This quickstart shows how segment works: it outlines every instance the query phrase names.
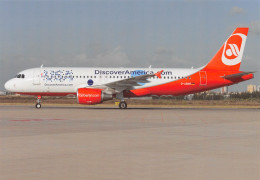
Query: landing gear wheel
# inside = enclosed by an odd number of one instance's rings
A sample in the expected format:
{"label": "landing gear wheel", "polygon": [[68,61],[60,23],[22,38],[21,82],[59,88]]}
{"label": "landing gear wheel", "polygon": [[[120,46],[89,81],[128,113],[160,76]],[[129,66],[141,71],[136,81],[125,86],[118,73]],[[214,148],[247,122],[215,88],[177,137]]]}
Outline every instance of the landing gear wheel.
{"label": "landing gear wheel", "polygon": [[119,104],[119,108],[122,109],[126,109],[127,107],[127,103],[123,101],[124,102],[120,102]]}
{"label": "landing gear wheel", "polygon": [[41,107],[41,105],[42,104],[38,103],[34,106],[38,109],[42,108]]}

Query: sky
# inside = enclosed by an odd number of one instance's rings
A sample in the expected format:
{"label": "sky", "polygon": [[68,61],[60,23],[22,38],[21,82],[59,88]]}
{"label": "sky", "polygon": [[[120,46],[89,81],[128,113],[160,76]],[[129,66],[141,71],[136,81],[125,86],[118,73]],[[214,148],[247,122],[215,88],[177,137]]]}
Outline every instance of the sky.
{"label": "sky", "polygon": [[[0,1],[0,90],[4,90],[4,83],[13,77],[20,71],[34,67],[47,66],[97,67],[142,67],[175,68],[183,68],[200,67],[208,63],[236,27],[241,26],[250,27],[242,63],[240,69],[244,71],[260,71],[260,1],[248,0],[232,0],[228,1],[202,0],[166,1],[140,0],[116,0],[96,1],[92,0],[80,1],[42,1],[38,0],[34,1]],[[256,72],[254,79],[230,87],[230,91],[245,91],[248,84],[260,85],[260,72]]]}

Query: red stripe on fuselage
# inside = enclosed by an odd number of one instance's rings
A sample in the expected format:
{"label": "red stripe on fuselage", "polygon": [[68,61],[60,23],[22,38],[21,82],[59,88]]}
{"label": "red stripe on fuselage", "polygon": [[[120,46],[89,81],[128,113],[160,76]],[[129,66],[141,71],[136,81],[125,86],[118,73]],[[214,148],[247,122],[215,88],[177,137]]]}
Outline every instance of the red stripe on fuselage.
{"label": "red stripe on fuselage", "polygon": [[68,93],[60,92],[16,92],[16,94],[27,95],[42,96],[65,96],[72,95],[76,95],[76,92],[66,92]]}

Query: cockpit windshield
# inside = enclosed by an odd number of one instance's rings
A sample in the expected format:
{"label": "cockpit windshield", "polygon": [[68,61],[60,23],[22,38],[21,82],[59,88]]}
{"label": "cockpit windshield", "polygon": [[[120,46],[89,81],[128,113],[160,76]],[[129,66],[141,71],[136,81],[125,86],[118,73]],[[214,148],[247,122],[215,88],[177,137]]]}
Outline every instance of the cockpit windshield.
{"label": "cockpit windshield", "polygon": [[14,77],[17,78],[25,78],[25,75],[23,74],[18,74]]}

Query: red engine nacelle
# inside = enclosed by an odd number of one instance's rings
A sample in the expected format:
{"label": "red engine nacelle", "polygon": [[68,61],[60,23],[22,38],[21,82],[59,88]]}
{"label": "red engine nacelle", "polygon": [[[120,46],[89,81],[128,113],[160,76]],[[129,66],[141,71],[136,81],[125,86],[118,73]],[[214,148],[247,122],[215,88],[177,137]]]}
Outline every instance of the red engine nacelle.
{"label": "red engine nacelle", "polygon": [[86,104],[90,105],[102,103],[104,101],[113,99],[112,94],[106,94],[100,89],[83,88],[79,88],[77,91],[77,100],[79,104]]}

